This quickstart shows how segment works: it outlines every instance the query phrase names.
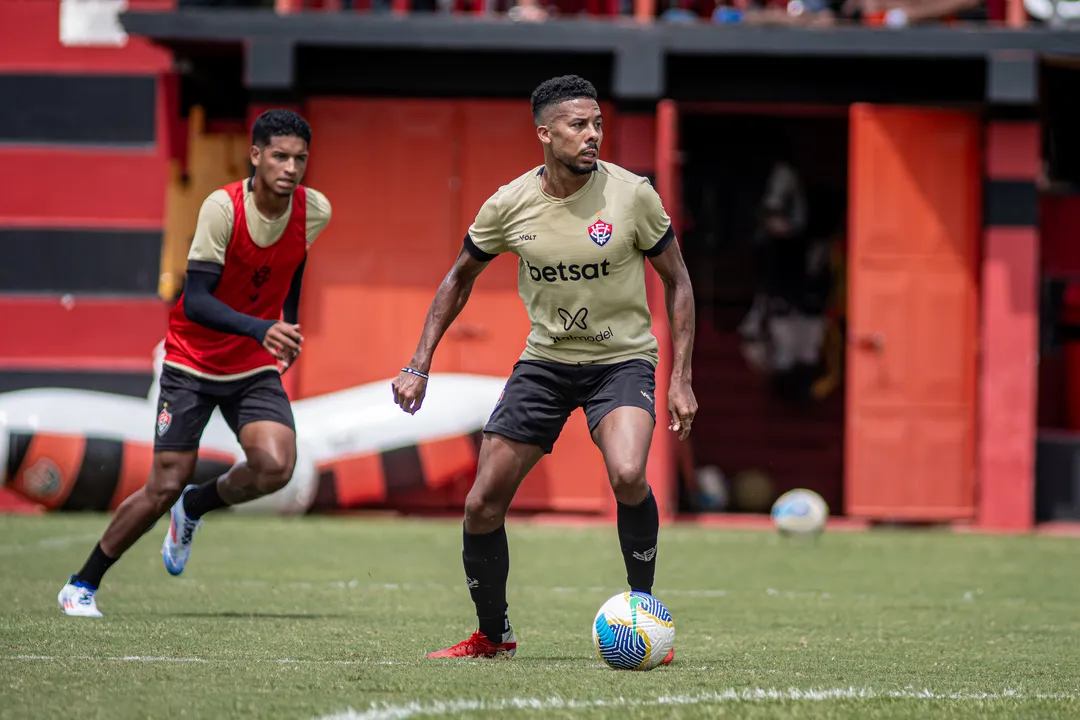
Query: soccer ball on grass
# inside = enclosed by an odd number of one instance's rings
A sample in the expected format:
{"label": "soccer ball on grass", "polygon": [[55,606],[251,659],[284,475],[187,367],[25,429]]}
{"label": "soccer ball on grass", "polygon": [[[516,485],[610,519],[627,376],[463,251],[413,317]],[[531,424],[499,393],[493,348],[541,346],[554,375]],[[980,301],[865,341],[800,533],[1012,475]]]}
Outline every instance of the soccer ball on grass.
{"label": "soccer ball on grass", "polygon": [[627,591],[613,596],[602,605],[595,618],[592,630],[593,641],[598,653],[605,663],[615,669],[649,671],[662,662],[673,647],[675,634],[674,622],[670,613],[663,603],[647,593]]}
{"label": "soccer ball on grass", "polygon": [[793,489],[781,495],[772,506],[771,514],[774,524],[781,533],[787,535],[815,535],[823,531],[829,515],[828,505],[818,493],[807,489]]}

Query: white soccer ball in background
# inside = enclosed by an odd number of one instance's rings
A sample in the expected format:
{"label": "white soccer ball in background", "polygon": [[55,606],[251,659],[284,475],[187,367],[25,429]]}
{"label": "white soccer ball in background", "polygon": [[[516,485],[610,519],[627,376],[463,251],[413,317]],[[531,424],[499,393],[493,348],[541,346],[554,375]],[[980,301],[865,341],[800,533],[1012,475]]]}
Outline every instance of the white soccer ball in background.
{"label": "white soccer ball in background", "polygon": [[602,605],[595,618],[592,630],[593,641],[600,656],[611,668],[629,670],[650,670],[660,664],[673,648],[675,633],[674,622],[669,611],[663,603],[654,597],[645,593],[627,591],[612,597]]}
{"label": "white soccer ball in background", "polygon": [[773,504],[771,514],[774,523],[780,532],[786,534],[814,534],[822,532],[829,515],[828,505],[819,494],[811,490],[799,488],[791,490],[781,495]]}

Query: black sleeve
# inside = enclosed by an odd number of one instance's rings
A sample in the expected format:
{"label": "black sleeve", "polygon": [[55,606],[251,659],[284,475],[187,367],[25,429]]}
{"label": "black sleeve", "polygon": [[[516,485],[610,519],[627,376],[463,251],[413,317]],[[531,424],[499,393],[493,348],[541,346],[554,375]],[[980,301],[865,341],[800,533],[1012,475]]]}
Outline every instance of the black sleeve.
{"label": "black sleeve", "polygon": [[480,262],[489,262],[495,259],[497,255],[488,253],[482,250],[475,244],[470,235],[466,234],[464,238],[464,246],[467,252],[475,259]]}
{"label": "black sleeve", "polygon": [[212,295],[220,280],[222,268],[217,264],[200,262],[189,264],[184,292],[184,311],[186,316],[194,322],[219,332],[250,337],[261,343],[270,327],[274,325],[273,321],[263,320],[236,311]]}
{"label": "black sleeve", "polygon": [[306,257],[298,267],[294,274],[289,290],[284,302],[283,309],[283,321],[290,324],[298,323],[298,314],[303,274],[306,264]]}
{"label": "black sleeve", "polygon": [[664,252],[675,238],[674,230],[670,224],[667,230],[655,244],[647,250],[642,253],[647,257],[655,257]]}

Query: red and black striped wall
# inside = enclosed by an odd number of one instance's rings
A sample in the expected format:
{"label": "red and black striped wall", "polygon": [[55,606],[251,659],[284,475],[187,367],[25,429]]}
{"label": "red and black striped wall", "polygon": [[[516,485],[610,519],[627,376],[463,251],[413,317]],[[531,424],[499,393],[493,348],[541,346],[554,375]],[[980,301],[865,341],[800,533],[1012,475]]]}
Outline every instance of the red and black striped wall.
{"label": "red and black striped wall", "polygon": [[[123,500],[145,485],[153,460],[153,447],[152,443],[126,442],[115,438],[34,432],[14,432],[6,439],[7,448],[0,448],[0,457],[6,456],[6,465],[0,468],[0,480],[6,479],[4,487],[21,497],[50,510],[77,511],[98,511],[115,510]],[[204,449],[200,454],[193,482],[202,483],[220,475],[237,461],[233,454]]]}
{"label": "red and black striped wall", "polygon": [[166,306],[157,296],[168,162],[168,146],[164,114],[169,54],[134,37],[122,48],[65,47],[59,39],[59,0],[5,0],[0,5],[0,127],[0,164],[8,181],[0,195],[0,324],[5,330],[5,341],[0,344],[0,392],[36,386],[71,387],[145,396],[152,376],[152,350],[164,333]]}

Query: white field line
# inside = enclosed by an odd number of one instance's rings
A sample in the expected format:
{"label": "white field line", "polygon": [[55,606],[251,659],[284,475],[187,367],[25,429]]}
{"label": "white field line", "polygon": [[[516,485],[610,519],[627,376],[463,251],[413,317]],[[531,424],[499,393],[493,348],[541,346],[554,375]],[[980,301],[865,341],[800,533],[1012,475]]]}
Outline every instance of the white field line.
{"label": "white field line", "polygon": [[[463,585],[440,583],[362,583],[355,579],[347,581],[299,582],[276,583],[264,580],[242,579],[205,582],[186,578],[177,581],[201,586],[218,585],[235,585],[253,587],[277,587],[302,590],[329,590],[333,589],[356,590],[362,592],[433,592],[458,591]],[[731,596],[743,597],[764,594],[769,597],[796,600],[831,600],[839,598],[846,600],[876,600],[886,596],[869,593],[836,594],[823,591],[796,591],[767,588],[763,590],[752,588],[730,590],[722,589],[684,589],[674,588],[657,590],[658,597],[721,598]],[[539,585],[511,585],[508,590],[532,593],[548,593],[578,595],[584,594],[595,595],[606,594],[610,595],[623,591],[626,587],[606,586],[572,587]],[[955,597],[935,599],[942,602],[958,599],[970,603],[984,596],[984,589],[973,589]],[[1030,604],[1030,600],[1026,598],[1014,598],[994,597],[996,602],[1018,605]],[[895,599],[892,595],[887,597],[890,601]]]}
{"label": "white field line", "polygon": [[[178,582],[202,586],[219,585],[235,585],[253,587],[276,587],[303,590],[324,590],[335,589],[356,590],[362,592],[432,592],[459,591],[465,584],[427,583],[362,583],[355,579],[347,581],[303,582],[275,582],[251,579],[202,581],[182,578]],[[662,599],[668,597],[719,598],[735,595],[741,596],[756,595],[763,592],[766,596],[790,599],[813,599],[828,600],[839,597],[829,592],[779,590],[774,588],[729,590],[725,589],[674,589],[657,589],[657,596]],[[610,595],[623,591],[626,587],[605,586],[571,587],[539,585],[511,585],[508,589],[513,592],[569,594],[606,594]],[[872,594],[860,593],[842,596],[846,599],[874,599],[880,597]],[[966,592],[963,599],[969,602],[984,592],[980,590]]]}
{"label": "white field line", "polygon": [[409,661],[393,660],[322,660],[279,658],[211,658],[191,657],[145,656],[132,655],[126,656],[57,655],[43,655],[22,654],[3,656],[1,660],[21,662],[64,662],[68,661],[89,662],[175,663],[219,663],[234,664],[238,662],[257,663],[315,665],[408,665]]}
{"label": "white field line", "polygon": [[[374,660],[366,657],[355,660],[295,660],[291,657],[178,657],[162,655],[0,655],[0,662],[31,663],[58,663],[69,662],[92,663],[198,663],[216,664],[263,663],[274,665],[331,665],[402,666],[406,665],[429,666],[430,662],[421,657],[411,660]],[[527,662],[530,669],[553,670],[574,670],[578,673],[593,670],[610,673],[611,669],[598,661],[592,664],[574,663],[536,663],[518,660],[514,662]],[[679,665],[680,674],[692,671],[714,671],[721,668],[708,665]],[[480,660],[457,660],[454,665],[490,665],[492,661]],[[753,675],[775,674],[778,670],[746,670]]]}
{"label": "white field line", "polygon": [[[353,590],[361,592],[458,592],[464,584],[428,583],[362,583],[358,580],[310,582],[275,582],[251,579],[226,579],[207,581],[185,578],[172,581],[202,587],[232,585],[248,587],[268,587],[304,590]],[[867,593],[836,594],[823,591],[796,591],[771,588],[719,589],[684,589],[657,589],[657,596],[661,599],[672,597],[713,598],[757,596],[762,593],[769,597],[793,600],[879,600],[886,596]],[[623,591],[625,587],[605,586],[571,587],[540,585],[512,585],[508,588],[511,592],[546,593],[577,595],[611,595]],[[984,589],[966,590],[962,595],[935,600],[945,602],[957,599],[970,603],[984,596]],[[1030,599],[994,597],[996,602],[1018,605],[1030,604]],[[890,601],[895,599],[892,595],[887,597]]]}
{"label": "white field line", "polygon": [[[322,582],[292,582],[278,583],[262,580],[238,580],[202,581],[185,579],[178,582],[203,586],[232,584],[251,587],[280,587],[292,589],[310,590],[339,589],[358,590],[362,592],[395,591],[406,592],[455,591],[462,588],[465,584],[423,583],[361,583],[357,580]],[[510,586],[512,590],[534,593],[539,592],[549,592],[559,594],[616,593],[626,588],[597,586],[582,587],[542,586]],[[714,598],[727,596],[730,591],[722,589],[671,589],[662,591],[662,596],[680,596]],[[768,595],[776,595],[818,597],[827,599],[832,596],[827,593],[808,592],[804,593],[781,592],[770,588],[765,591]]]}
{"label": "white field line", "polygon": [[[154,664],[159,663],[226,664],[247,663],[348,666],[419,666],[430,664],[422,656],[414,660],[392,659],[369,659],[336,660],[238,657],[220,658],[127,655],[120,656],[15,654],[0,657],[0,661],[24,662],[125,662]],[[598,659],[592,666],[574,662],[528,663],[530,669],[548,669],[584,671],[593,670],[611,672]],[[491,660],[457,660],[456,665],[491,665]],[[680,666],[681,671],[712,671],[719,668],[709,666]]]}
{"label": "white field line", "polygon": [[0,556],[12,555],[49,550],[59,549],[78,544],[87,543],[100,539],[100,533],[63,536],[43,539],[38,541],[29,543],[0,545]]}
{"label": "white field line", "polygon": [[[1010,689],[982,692],[943,692],[910,688],[888,691],[852,687],[829,689],[733,689],[689,695],[665,696],[649,699],[629,699],[625,698],[582,700],[557,697],[541,698],[512,698],[496,700],[460,700],[397,704],[374,703],[366,710],[349,709],[315,720],[405,720],[416,717],[451,715],[469,712],[525,710],[589,710],[593,709],[701,705],[711,705],[736,702],[860,700],[888,699],[939,700],[978,702],[997,700],[1044,700],[1071,701],[1080,699],[1080,692],[1046,693],[1031,693]],[[339,666],[395,666],[418,665],[423,661],[357,659],[353,660],[330,660],[279,658],[218,658],[151,656],[29,655],[4,655],[1,660],[21,662],[107,662],[199,664],[231,664],[246,662],[286,665]],[[530,663],[530,667],[538,668],[611,671],[599,663],[593,668],[571,663]],[[714,670],[718,668],[681,666],[679,670]],[[460,661],[455,664],[491,664],[483,661]]]}
{"label": "white field line", "polygon": [[374,703],[366,710],[348,709],[342,712],[321,717],[316,720],[407,720],[414,717],[451,715],[469,712],[502,712],[516,710],[546,711],[587,710],[608,708],[664,707],[771,701],[826,701],[895,699],[976,702],[999,700],[1073,700],[1080,696],[1072,693],[1030,694],[1008,689],[1000,692],[939,692],[911,688],[891,691],[876,691],[869,688],[801,689],[733,689],[689,695],[662,696],[649,699],[630,699],[626,698],[582,700],[557,697],[543,698],[512,698],[497,700],[461,700],[398,704]]}

